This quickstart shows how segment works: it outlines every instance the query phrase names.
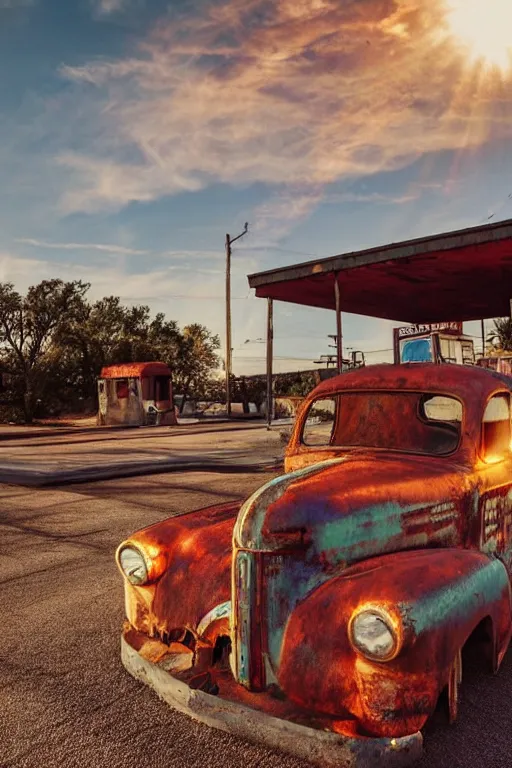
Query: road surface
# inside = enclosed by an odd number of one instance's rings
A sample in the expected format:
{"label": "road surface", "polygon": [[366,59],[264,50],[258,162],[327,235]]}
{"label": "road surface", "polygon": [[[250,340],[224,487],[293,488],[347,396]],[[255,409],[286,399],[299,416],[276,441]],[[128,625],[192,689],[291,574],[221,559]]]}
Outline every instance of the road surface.
{"label": "road surface", "polygon": [[18,438],[11,436],[9,440],[0,440],[0,483],[6,483],[38,487],[48,485],[54,486],[71,482],[98,481],[118,477],[148,475],[158,473],[189,470],[222,469],[239,466],[250,472],[255,465],[272,470],[282,463],[283,447],[278,428],[269,431],[260,423],[243,423],[203,424],[175,427],[145,427],[137,429],[83,430],[70,434],[59,432],[43,437],[35,437],[28,432]]}
{"label": "road surface", "polygon": [[[250,493],[266,479],[266,475],[191,473],[134,478],[45,490],[0,486],[0,614],[2,621],[0,652],[0,767],[5,768],[138,768],[147,766],[153,768],[308,768],[303,764],[196,723],[168,708],[147,688],[133,680],[122,668],[119,657],[119,636],[123,613],[123,587],[113,559],[114,549],[128,533],[169,516]],[[426,737],[426,753],[420,768],[509,768],[512,764],[512,652],[498,676],[472,675],[464,684],[460,723],[451,729],[440,725]]]}

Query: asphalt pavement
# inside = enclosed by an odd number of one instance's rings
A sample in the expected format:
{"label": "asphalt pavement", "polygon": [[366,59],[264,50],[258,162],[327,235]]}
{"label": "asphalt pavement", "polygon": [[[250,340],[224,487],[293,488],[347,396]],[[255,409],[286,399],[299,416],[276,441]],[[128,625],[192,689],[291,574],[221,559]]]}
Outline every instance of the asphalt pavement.
{"label": "asphalt pavement", "polygon": [[278,429],[269,432],[261,423],[248,423],[236,424],[227,422],[223,424],[207,424],[172,427],[148,427],[137,429],[123,429],[83,430],[72,434],[59,432],[43,436],[27,432],[0,444],[0,482],[35,487],[171,472],[233,469],[250,471],[254,468],[273,470],[282,464],[283,448]]}
{"label": "asphalt pavement", "polygon": [[[306,764],[272,752],[194,722],[168,708],[149,689],[133,680],[120,664],[119,639],[123,613],[123,587],[113,559],[115,548],[129,533],[164,518],[210,504],[246,496],[272,475],[254,474],[188,473],[113,480],[54,489],[30,489],[0,485],[0,613],[2,621],[0,652],[0,764],[3,768],[175,768],[258,768],[306,768]],[[497,677],[471,671],[465,678],[459,724],[449,728],[439,721],[426,734],[426,753],[420,768],[510,768],[512,761],[512,653],[508,655]]]}

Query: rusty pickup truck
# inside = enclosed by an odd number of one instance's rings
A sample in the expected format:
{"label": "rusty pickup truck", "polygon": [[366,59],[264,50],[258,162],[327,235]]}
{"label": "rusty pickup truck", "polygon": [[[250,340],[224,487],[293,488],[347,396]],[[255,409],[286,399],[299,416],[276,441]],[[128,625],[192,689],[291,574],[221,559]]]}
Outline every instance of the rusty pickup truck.
{"label": "rusty pickup truck", "polygon": [[511,402],[512,378],[480,368],[446,364],[371,366],[324,381],[305,399],[285,454],[285,473],[264,485],[246,501],[224,504],[171,518],[132,535],[118,547],[116,558],[124,579],[126,616],[122,637],[122,661],[131,674],[153,687],[166,702],[206,723],[323,766],[404,765],[422,754],[422,729],[429,717],[442,706],[450,722],[456,719],[462,678],[462,652],[468,644],[479,643],[481,663],[496,673],[511,639],[512,503]]}

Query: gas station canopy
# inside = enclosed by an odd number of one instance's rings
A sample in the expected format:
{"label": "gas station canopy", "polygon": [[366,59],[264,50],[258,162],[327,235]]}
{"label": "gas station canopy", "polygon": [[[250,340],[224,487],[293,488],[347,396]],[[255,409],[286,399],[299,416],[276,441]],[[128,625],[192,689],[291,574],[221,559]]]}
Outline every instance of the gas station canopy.
{"label": "gas station canopy", "polygon": [[336,310],[335,283],[338,279],[340,307],[343,312],[413,323],[431,323],[455,320],[469,321],[510,315],[512,294],[512,219],[501,222],[317,260],[249,275],[249,286],[257,291],[255,296],[309,306]]}

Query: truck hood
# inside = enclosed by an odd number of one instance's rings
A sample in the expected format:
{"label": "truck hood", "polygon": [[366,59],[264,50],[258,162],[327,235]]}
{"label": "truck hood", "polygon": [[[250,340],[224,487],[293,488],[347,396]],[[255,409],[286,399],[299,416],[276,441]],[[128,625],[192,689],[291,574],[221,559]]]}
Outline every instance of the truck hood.
{"label": "truck hood", "polygon": [[234,538],[237,548],[273,552],[301,547],[306,550],[305,561],[319,557],[324,565],[346,565],[364,558],[398,550],[432,545],[451,546],[458,544],[464,533],[461,529],[463,518],[462,509],[470,503],[471,489],[466,468],[444,459],[374,452],[344,456],[314,465],[275,479],[256,492],[242,507],[235,527]]}

